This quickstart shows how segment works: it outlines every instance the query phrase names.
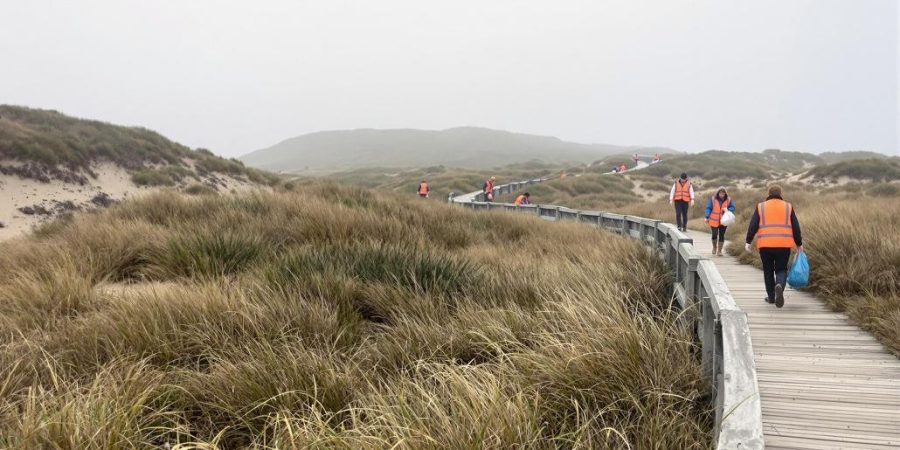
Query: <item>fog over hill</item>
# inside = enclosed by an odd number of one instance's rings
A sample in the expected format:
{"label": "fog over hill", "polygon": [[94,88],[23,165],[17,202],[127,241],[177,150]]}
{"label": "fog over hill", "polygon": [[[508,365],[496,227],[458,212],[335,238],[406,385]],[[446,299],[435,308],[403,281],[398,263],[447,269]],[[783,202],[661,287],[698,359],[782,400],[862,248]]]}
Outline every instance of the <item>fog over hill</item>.
{"label": "fog over hill", "polygon": [[550,137],[473,127],[461,127],[442,130],[392,129],[382,130],[364,129],[316,132],[288,139],[270,147],[252,152],[240,158],[246,165],[271,170],[289,172],[337,170],[376,166],[385,167],[421,167],[435,165],[454,167],[491,167],[536,160],[548,162],[591,162],[606,155],[625,152],[651,153],[673,151],[667,148],[573,143]]}

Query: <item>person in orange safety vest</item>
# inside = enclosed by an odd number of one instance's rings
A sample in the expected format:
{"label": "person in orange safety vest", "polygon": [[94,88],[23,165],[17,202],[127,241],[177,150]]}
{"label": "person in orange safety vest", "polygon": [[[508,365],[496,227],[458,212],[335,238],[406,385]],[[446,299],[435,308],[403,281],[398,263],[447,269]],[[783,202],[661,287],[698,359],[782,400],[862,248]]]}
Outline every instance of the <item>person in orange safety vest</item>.
{"label": "person in orange safety vest", "polygon": [[485,181],[483,186],[483,190],[485,201],[489,202],[493,202],[493,195],[494,185],[496,180],[496,176],[491,176],[489,180]]}
{"label": "person in orange safety vest", "polygon": [[429,187],[425,179],[420,182],[417,193],[422,198],[427,198],[429,193]]}
{"label": "person in orange safety vest", "polygon": [[713,256],[723,256],[723,250],[727,226],[721,224],[721,220],[726,211],[734,212],[735,206],[724,187],[720,187],[713,196],[709,198],[706,205],[705,216],[706,223],[710,226],[712,233]]}
{"label": "person in orange safety vest", "polygon": [[686,231],[688,207],[693,205],[694,201],[694,191],[691,182],[689,181],[686,173],[682,173],[679,179],[674,183],[670,193],[670,204],[674,204],[676,211],[676,222],[677,228],[681,231]]}
{"label": "person in orange safety vest", "polygon": [[780,308],[784,305],[784,292],[787,275],[787,267],[792,248],[796,246],[799,252],[803,251],[801,230],[793,205],[783,200],[781,185],[771,185],[768,189],[768,195],[766,200],[758,205],[750,221],[745,244],[745,250],[750,251],[752,243],[755,237],[761,260],[764,274],[764,280],[767,296],[764,301]]}
{"label": "person in orange safety vest", "polygon": [[514,204],[517,206],[528,205],[530,204],[530,193],[528,192],[523,193],[525,194],[521,194],[515,198]]}

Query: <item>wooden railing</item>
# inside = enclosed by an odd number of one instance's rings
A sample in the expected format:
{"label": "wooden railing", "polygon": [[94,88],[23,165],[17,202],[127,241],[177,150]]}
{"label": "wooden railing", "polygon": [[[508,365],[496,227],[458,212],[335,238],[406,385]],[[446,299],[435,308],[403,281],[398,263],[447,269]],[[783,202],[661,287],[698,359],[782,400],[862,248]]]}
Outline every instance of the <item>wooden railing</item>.
{"label": "wooden railing", "polygon": [[[684,317],[691,321],[701,344],[701,363],[705,379],[711,386],[715,416],[715,449],[764,449],[760,396],[747,316],[736,304],[725,282],[712,262],[698,255],[694,249],[692,239],[680,231],[672,224],[657,220],[597,211],[578,210],[552,205],[533,205],[517,206],[507,203],[485,202],[482,191],[458,196],[450,195],[450,202],[472,209],[504,210],[533,215],[549,220],[572,220],[589,223],[599,228],[633,238],[652,248],[663,259],[674,274],[673,306],[685,311]],[[510,183],[494,187],[494,198],[548,180],[544,178]]]}

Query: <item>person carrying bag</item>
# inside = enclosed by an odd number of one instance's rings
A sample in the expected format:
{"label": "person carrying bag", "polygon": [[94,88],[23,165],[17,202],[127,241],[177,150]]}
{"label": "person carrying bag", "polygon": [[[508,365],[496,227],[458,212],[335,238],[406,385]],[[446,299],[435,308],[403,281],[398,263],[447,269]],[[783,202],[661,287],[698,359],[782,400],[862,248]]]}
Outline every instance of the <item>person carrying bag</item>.
{"label": "person carrying bag", "polygon": [[710,226],[712,234],[713,256],[723,256],[723,250],[727,226],[734,222],[734,214],[735,206],[724,187],[720,187],[713,196],[708,199],[705,211],[705,221]]}
{"label": "person carrying bag", "polygon": [[752,243],[755,237],[762,264],[765,285],[767,296],[765,301],[780,308],[784,305],[784,292],[787,275],[787,267],[792,248],[796,246],[799,253],[803,254],[803,245],[800,227],[793,205],[783,200],[781,186],[773,185],[768,188],[768,196],[765,202],[759,203],[750,221],[746,238],[745,250],[750,252]]}

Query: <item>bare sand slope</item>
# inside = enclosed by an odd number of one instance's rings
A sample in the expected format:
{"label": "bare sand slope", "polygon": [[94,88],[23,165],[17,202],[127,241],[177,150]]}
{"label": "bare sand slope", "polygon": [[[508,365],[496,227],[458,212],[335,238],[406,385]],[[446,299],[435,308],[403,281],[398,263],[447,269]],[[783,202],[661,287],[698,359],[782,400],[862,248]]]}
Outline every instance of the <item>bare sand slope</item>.
{"label": "bare sand slope", "polygon": [[[52,180],[47,183],[11,175],[0,174],[0,224],[0,241],[23,235],[39,224],[67,211],[78,211],[107,206],[110,202],[119,201],[157,191],[160,188],[136,186],[131,180],[131,175],[125,170],[113,164],[105,163],[96,165],[92,169],[98,176],[85,185],[81,185]],[[203,180],[207,185],[215,185],[221,192],[242,191],[255,188],[254,184],[217,174],[214,178]]]}

